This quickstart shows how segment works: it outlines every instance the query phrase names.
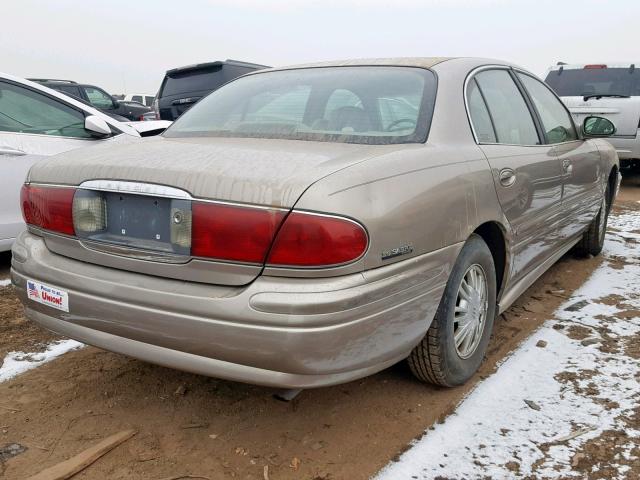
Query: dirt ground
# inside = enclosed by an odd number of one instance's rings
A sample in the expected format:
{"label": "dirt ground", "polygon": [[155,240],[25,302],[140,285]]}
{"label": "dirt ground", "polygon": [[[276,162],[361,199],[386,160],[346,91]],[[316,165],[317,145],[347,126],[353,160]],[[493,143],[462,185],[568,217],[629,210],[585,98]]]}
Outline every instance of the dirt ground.
{"label": "dirt ground", "polygon": [[[198,376],[167,369],[89,347],[68,353],[52,362],[0,384],[0,448],[14,442],[27,448],[24,452],[0,462],[0,478],[23,479],[76,454],[117,431],[134,428],[137,435],[73,478],[83,479],[143,479],[192,478],[219,479],[232,477],[252,479],[365,479],[370,477],[436,422],[449,415],[475,382],[492,373],[498,363],[536,328],[552,316],[554,311],[588,276],[601,259],[576,259],[569,254],[552,267],[497,321],[487,357],[480,372],[464,388],[444,389],[423,385],[414,380],[403,363],[371,377],[344,385],[302,392],[295,400],[287,403],[272,398],[275,390]],[[9,286],[0,290],[0,360],[8,350],[34,351],[53,337],[26,322]],[[640,177],[627,177],[617,203],[640,213]],[[612,456],[617,453],[615,434],[588,445],[594,456]],[[6,276],[8,260],[3,256],[0,277]],[[632,471],[636,472],[640,479],[640,465]],[[575,466],[586,473],[581,462]]]}

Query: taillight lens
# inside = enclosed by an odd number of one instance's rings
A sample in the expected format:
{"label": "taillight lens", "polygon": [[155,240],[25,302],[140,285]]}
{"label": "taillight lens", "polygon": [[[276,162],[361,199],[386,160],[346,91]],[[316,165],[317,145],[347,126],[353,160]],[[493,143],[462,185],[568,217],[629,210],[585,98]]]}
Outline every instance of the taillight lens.
{"label": "taillight lens", "polygon": [[191,255],[231,261],[237,261],[253,263],[263,263],[274,236],[286,212],[278,210],[235,206],[213,203],[193,202],[192,207],[192,224]]}
{"label": "taillight lens", "polygon": [[365,229],[358,223],[345,218],[302,212],[293,211],[286,219],[276,238],[267,261],[268,265],[281,266],[318,267],[343,264],[356,260],[366,251],[368,244],[368,238]]}
{"label": "taillight lens", "polygon": [[23,216],[26,223],[40,228],[68,235],[75,235],[72,215],[73,201],[75,188],[33,186],[24,184],[21,190],[21,204]]}

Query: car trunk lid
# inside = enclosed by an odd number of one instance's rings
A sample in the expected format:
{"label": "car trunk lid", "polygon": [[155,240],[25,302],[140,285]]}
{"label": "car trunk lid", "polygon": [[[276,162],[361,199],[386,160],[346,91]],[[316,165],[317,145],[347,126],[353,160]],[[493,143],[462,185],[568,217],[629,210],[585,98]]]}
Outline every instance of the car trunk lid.
{"label": "car trunk lid", "polygon": [[[262,262],[238,262],[196,258],[183,250],[170,248],[165,240],[168,226],[162,223],[177,209],[186,208],[180,194],[165,195],[164,191],[184,192],[188,201],[214,201],[222,205],[257,206],[277,213],[277,221],[281,221],[308,187],[323,177],[373,156],[385,153],[400,146],[377,146],[280,140],[209,138],[167,139],[163,137],[151,137],[120,146],[100,146],[69,152],[62,156],[38,163],[31,170],[28,181],[34,184],[48,184],[84,187],[82,191],[102,192],[109,211],[110,229],[102,236],[70,238],[46,234],[48,248],[60,254],[84,261],[148,274],[216,284],[239,285],[250,283],[262,271]],[[121,184],[133,184],[134,195],[129,188],[121,195],[113,195]],[[149,208],[158,210],[148,214]],[[154,195],[161,201],[154,202]]]}

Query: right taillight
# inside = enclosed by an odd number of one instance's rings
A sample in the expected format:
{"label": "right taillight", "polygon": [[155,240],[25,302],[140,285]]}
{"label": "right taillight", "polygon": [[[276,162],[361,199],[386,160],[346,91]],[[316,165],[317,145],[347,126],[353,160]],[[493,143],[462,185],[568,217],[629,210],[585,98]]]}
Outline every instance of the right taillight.
{"label": "right taillight", "polygon": [[72,216],[73,200],[76,189],[64,187],[51,187],[33,186],[25,184],[21,190],[21,206],[24,219],[27,224],[47,230],[68,235],[75,235],[74,225]]}
{"label": "right taillight", "polygon": [[289,214],[277,235],[266,263],[273,266],[312,267],[322,267],[345,264],[356,260],[364,254],[368,245],[368,236],[363,226],[356,222],[346,218],[306,212],[294,211]]}

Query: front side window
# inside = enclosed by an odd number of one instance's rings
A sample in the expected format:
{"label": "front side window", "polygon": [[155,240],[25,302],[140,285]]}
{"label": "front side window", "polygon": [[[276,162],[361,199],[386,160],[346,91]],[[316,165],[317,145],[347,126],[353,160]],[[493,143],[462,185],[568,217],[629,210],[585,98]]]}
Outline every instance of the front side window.
{"label": "front side window", "polygon": [[516,145],[538,145],[540,142],[531,113],[522,95],[508,71],[501,69],[481,71],[475,77],[479,88],[486,102],[495,130],[498,143]]}
{"label": "front side window", "polygon": [[140,103],[143,103],[143,97],[140,95],[135,95],[133,96],[132,97],[132,101]]}
{"label": "front side window", "polygon": [[93,87],[84,87],[85,92],[90,103],[95,107],[101,109],[113,109],[113,102],[110,96],[103,91],[97,88]]}
{"label": "front side window", "polygon": [[534,104],[542,122],[544,128],[548,143],[552,144],[575,140],[578,139],[573,123],[569,114],[562,104],[557,98],[546,86],[536,79],[526,74],[518,73],[517,75],[525,87]]}
{"label": "front side window", "polygon": [[430,70],[408,67],[328,67],[266,72],[242,77],[215,91],[199,102],[173,124],[163,135],[170,137],[207,136],[267,138],[377,144],[423,142],[426,138],[435,100],[436,88],[436,77]]}
{"label": "front side window", "polygon": [[84,128],[85,117],[82,113],[52,98],[29,89],[9,83],[0,81],[0,131],[26,133],[57,136],[83,138],[91,138],[91,136]]}

